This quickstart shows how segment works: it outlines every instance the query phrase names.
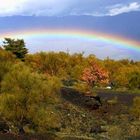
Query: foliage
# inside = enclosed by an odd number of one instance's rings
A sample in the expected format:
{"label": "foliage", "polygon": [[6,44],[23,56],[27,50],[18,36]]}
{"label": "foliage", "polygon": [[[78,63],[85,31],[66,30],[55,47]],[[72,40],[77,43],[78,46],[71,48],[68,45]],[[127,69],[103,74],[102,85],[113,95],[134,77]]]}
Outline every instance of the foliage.
{"label": "foliage", "polygon": [[2,88],[1,90],[2,94],[0,96],[0,109],[1,115],[7,122],[11,122],[13,126],[17,127],[19,129],[23,128],[23,126],[27,125],[27,124],[32,126],[30,127],[39,126],[36,128],[41,128],[42,126],[45,130],[51,128],[49,127],[53,127],[58,126],[58,123],[56,123],[59,118],[56,113],[54,108],[53,116],[49,114],[51,113],[47,111],[51,106],[53,111],[53,107],[51,105],[57,102],[56,97],[57,99],[57,94],[55,93],[58,93],[60,89],[60,83],[58,79],[56,78],[47,78],[46,76],[38,74],[33,72],[27,67],[24,64],[20,63],[15,65],[14,65],[9,73],[7,74],[2,82]]}
{"label": "foliage", "polygon": [[107,59],[103,61],[103,65],[105,66],[109,73],[109,79],[112,86],[116,88],[123,88],[134,89],[138,89],[139,87],[139,76],[140,78],[139,74],[140,70],[139,72],[140,67],[139,62],[130,61],[126,59],[117,61],[109,59],[108,57]]}
{"label": "foliage", "polygon": [[[89,73],[90,75],[91,67],[92,63],[94,62],[97,66],[94,67],[100,67],[100,71],[105,71],[106,74],[107,72],[109,85],[113,87],[113,88],[134,89],[138,89],[139,87],[139,74],[140,64],[137,62],[127,60],[120,60],[118,61],[112,60],[108,58],[102,61],[102,60],[97,59],[94,55],[90,55],[86,57],[82,54],[73,54],[71,55],[67,53],[63,52],[56,53],[52,52],[40,52],[42,53],[31,54],[26,56],[25,61],[25,63],[35,71],[46,75],[55,76],[59,77],[62,81],[65,81],[63,85],[73,85],[73,81],[79,81],[81,80],[81,76],[84,72],[83,71],[85,70],[85,73]],[[101,82],[95,82],[95,85],[101,86],[105,85],[99,80]]]}
{"label": "foliage", "polygon": [[12,55],[13,54],[2,49],[0,49],[0,88],[1,86],[1,82],[6,74],[10,71],[11,67],[13,64],[14,63],[16,62],[15,57]]}
{"label": "foliage", "polygon": [[88,85],[86,83],[82,82],[78,82],[74,84],[73,88],[81,92],[86,93],[89,89]]}
{"label": "foliage", "polygon": [[93,88],[95,85],[100,84],[104,84],[108,83],[108,72],[106,71],[100,66],[94,62],[93,61],[90,65],[90,67],[84,69],[82,77],[82,80],[86,82],[89,87]]}
{"label": "foliage", "polygon": [[3,46],[4,49],[8,51],[11,51],[15,56],[16,54],[16,57],[22,60],[26,57],[25,56],[28,52],[27,48],[25,46],[24,40],[22,39],[17,39],[17,40],[9,38],[5,38],[5,40],[3,42],[4,45]]}
{"label": "foliage", "polygon": [[140,119],[140,97],[135,97],[133,101],[133,105],[130,111],[131,111],[131,112],[135,117],[139,117]]}
{"label": "foliage", "polygon": [[86,58],[83,57],[83,54],[75,54],[71,55],[67,53],[63,52],[56,53],[52,52],[44,53],[46,52],[40,52],[42,53],[37,53],[33,55],[27,55],[25,61],[25,63],[35,71],[42,73],[49,76],[55,76],[59,77],[62,81],[65,87],[66,86],[72,86],[76,83],[75,82],[79,80],[81,75],[84,68],[88,63],[87,64]]}
{"label": "foliage", "polygon": [[140,89],[140,70],[139,70],[132,72],[130,75],[129,81],[128,85],[130,89]]}

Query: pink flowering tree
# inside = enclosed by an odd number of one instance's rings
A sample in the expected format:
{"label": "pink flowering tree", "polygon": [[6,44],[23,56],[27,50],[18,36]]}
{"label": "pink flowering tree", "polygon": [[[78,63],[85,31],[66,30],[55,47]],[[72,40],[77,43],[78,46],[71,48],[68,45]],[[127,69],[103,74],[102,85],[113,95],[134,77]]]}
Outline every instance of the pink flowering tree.
{"label": "pink flowering tree", "polygon": [[90,90],[94,87],[99,84],[107,84],[109,80],[109,76],[107,71],[105,70],[100,66],[93,62],[92,62],[89,67],[85,68],[82,75],[81,79],[85,82],[86,82],[89,87]]}

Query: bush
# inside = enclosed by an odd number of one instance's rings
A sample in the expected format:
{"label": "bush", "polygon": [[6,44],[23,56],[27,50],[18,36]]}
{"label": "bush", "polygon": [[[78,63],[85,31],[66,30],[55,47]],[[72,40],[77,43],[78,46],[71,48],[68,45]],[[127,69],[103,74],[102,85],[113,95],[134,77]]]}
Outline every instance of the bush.
{"label": "bush", "polygon": [[39,131],[47,130],[51,128],[54,128],[59,126],[58,122],[59,118],[59,116],[56,111],[55,106],[54,106],[58,101],[57,95],[60,90],[61,83],[60,82],[58,78],[54,77],[47,77],[44,75],[39,74],[34,72],[23,64],[21,63],[20,63],[15,65],[11,68],[11,70],[4,78],[1,85],[2,86],[0,98],[0,109],[1,115],[6,121],[11,123],[10,127],[13,126],[17,128],[19,132],[19,130],[23,129],[24,126],[28,125],[33,128]]}
{"label": "bush", "polygon": [[130,108],[130,112],[136,117],[139,117],[140,119],[140,97],[135,97],[133,101],[133,105],[131,109]]}
{"label": "bush", "polygon": [[89,87],[86,83],[82,82],[79,82],[75,83],[76,84],[72,87],[75,89],[81,92],[85,92],[84,93],[88,91],[89,89]]}
{"label": "bush", "polygon": [[8,73],[10,71],[11,67],[15,62],[15,57],[12,55],[13,54],[4,50],[0,49],[0,84],[1,86],[1,81],[2,81],[6,73]]}
{"label": "bush", "polygon": [[131,73],[129,83],[129,85],[128,85],[130,89],[140,89],[140,71],[136,71],[136,72]]}

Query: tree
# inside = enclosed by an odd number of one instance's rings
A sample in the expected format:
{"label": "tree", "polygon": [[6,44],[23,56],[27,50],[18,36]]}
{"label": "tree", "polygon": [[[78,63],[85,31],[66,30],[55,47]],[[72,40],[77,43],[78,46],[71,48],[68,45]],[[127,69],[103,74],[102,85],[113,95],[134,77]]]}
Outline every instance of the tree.
{"label": "tree", "polygon": [[95,85],[99,84],[103,84],[108,83],[108,77],[109,79],[108,72],[104,70],[101,66],[97,65],[95,62],[91,62],[90,67],[85,68],[83,72],[82,79],[82,80],[86,82],[90,89],[94,87]]}
{"label": "tree", "polygon": [[6,39],[2,42],[4,43],[3,48],[8,51],[11,51],[15,56],[16,54],[16,57],[22,60],[24,60],[25,55],[28,53],[28,50],[25,46],[24,40],[22,39],[17,39],[17,40],[9,38],[4,38]]}

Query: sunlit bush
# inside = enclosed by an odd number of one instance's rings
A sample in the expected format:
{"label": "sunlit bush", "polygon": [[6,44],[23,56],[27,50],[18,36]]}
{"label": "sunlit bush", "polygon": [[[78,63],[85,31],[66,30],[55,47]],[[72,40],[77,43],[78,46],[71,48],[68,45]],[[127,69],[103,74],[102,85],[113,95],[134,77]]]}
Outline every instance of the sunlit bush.
{"label": "sunlit bush", "polygon": [[3,78],[7,72],[8,73],[10,70],[12,65],[16,62],[14,54],[13,56],[12,53],[6,51],[2,49],[0,49],[0,84],[1,82],[3,79]]}
{"label": "sunlit bush", "polygon": [[[57,127],[58,125],[57,121],[59,118],[55,111],[55,106],[51,106],[58,102],[57,95],[59,93],[61,84],[58,78],[54,77],[49,77],[49,78],[44,75],[39,74],[34,72],[23,64],[19,63],[20,64],[15,64],[11,69],[11,70],[4,78],[2,82],[1,86],[0,105],[0,109],[1,115],[7,122],[11,122],[13,126],[17,127],[19,129],[23,129],[23,128],[26,124],[33,126],[31,127],[36,127],[36,129],[41,128],[46,130],[54,127]],[[53,112],[50,116],[50,111],[47,111],[50,107]]]}
{"label": "sunlit bush", "polygon": [[135,97],[133,101],[133,105],[130,111],[135,117],[139,117],[140,119],[140,97]]}
{"label": "sunlit bush", "polygon": [[81,92],[85,92],[84,93],[88,91],[89,89],[88,85],[86,83],[82,82],[78,82],[74,84],[73,88]]}

